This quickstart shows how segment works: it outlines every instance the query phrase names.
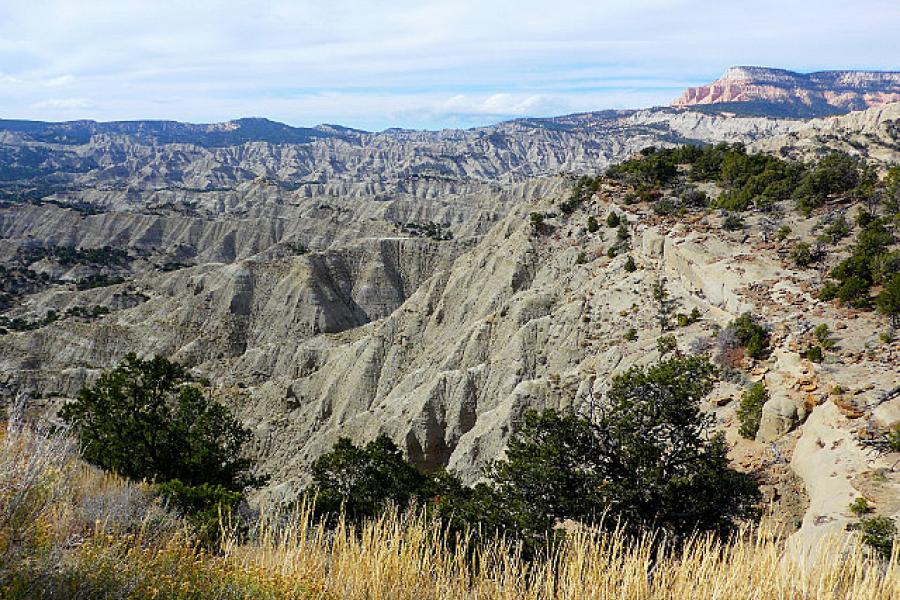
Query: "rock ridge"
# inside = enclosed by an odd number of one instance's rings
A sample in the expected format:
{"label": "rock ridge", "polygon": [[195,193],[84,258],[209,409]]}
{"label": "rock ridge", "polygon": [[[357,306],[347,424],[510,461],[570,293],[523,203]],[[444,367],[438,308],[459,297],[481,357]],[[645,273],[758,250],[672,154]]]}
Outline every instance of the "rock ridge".
{"label": "rock ridge", "polygon": [[782,69],[746,66],[728,68],[723,76],[710,84],[688,88],[672,105],[680,107],[716,104],[753,103],[795,104],[820,114],[846,112],[880,106],[900,101],[900,71],[825,71],[810,73],[798,73]]}

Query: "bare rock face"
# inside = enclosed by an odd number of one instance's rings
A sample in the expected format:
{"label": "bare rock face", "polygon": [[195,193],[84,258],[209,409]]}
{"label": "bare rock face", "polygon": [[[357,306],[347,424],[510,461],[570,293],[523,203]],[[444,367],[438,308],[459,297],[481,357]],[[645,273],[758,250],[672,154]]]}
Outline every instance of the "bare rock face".
{"label": "bare rock face", "polygon": [[752,150],[774,153],[799,160],[817,159],[832,151],[839,151],[871,161],[887,164],[900,164],[900,101],[843,115],[811,119],[792,131],[760,139],[749,145]]}
{"label": "bare rock face", "polygon": [[[294,372],[294,354],[299,343],[316,335],[339,333],[387,316],[400,306],[434,272],[465,249],[465,244],[417,239],[363,240],[339,250],[266,260],[243,260],[227,264],[211,263],[166,273],[141,274],[132,282],[90,291],[52,290],[30,297],[30,306],[20,307],[17,314],[45,314],[49,309],[61,315],[76,306],[111,305],[115,294],[139,288],[143,302],[114,312],[108,318],[87,324],[75,319],[64,319],[55,327],[43,328],[30,335],[7,334],[0,345],[0,364],[17,386],[29,385],[34,378],[55,382],[56,390],[71,393],[83,380],[63,381],[58,375],[69,365],[105,367],[116,363],[126,351],[165,355],[190,365],[206,365],[239,359],[243,372],[268,376]],[[27,367],[36,363],[42,365],[39,371]]]}
{"label": "bare rock face", "polygon": [[825,114],[861,110],[900,101],[900,72],[840,71],[829,71],[804,74],[784,70],[759,67],[733,67],[728,69],[722,77],[708,85],[688,88],[672,105],[677,106],[688,106],[730,103],[750,103],[759,102],[801,106],[820,114]]}

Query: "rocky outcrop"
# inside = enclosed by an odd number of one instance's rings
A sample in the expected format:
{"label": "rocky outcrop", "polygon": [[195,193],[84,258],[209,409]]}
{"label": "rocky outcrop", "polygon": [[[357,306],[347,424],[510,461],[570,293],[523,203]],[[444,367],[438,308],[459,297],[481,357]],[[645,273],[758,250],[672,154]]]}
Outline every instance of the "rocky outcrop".
{"label": "rocky outcrop", "polygon": [[778,69],[755,67],[731,67],[719,79],[707,85],[689,88],[674,102],[673,106],[686,106],[745,103],[764,103],[790,105],[798,105],[807,109],[810,114],[814,112],[825,114],[861,110],[900,101],[900,72],[842,71],[829,71],[804,74]]}
{"label": "rocky outcrop", "polygon": [[752,150],[778,154],[782,156],[806,161],[820,158],[829,152],[839,151],[879,164],[888,165],[900,163],[900,101],[890,104],[842,115],[809,120],[793,131],[762,138],[750,144]]}

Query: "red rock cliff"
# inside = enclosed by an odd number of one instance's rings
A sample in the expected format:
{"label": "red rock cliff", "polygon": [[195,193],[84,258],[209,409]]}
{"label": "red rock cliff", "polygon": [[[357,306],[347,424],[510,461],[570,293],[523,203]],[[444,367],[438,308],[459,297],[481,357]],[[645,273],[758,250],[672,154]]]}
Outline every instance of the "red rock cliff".
{"label": "red rock cliff", "polygon": [[858,110],[900,101],[900,72],[838,71],[829,71],[804,74],[784,70],[758,67],[732,67],[719,79],[707,85],[689,88],[674,102],[673,106],[761,101],[780,103],[799,103],[810,106],[823,104],[845,110]]}

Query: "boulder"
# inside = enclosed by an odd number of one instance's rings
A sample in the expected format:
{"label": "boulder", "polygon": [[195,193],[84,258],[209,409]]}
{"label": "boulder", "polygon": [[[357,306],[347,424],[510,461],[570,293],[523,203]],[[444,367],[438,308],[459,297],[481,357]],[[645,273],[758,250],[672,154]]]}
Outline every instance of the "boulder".
{"label": "boulder", "polygon": [[776,396],[769,399],[763,407],[759,430],[756,437],[757,441],[764,442],[775,441],[793,429],[796,425],[805,416],[805,410],[801,410],[788,396]]}

